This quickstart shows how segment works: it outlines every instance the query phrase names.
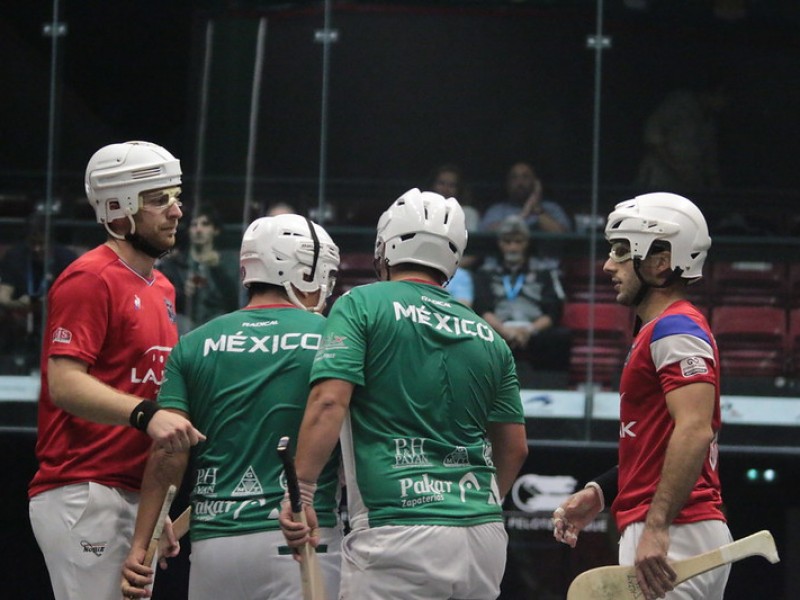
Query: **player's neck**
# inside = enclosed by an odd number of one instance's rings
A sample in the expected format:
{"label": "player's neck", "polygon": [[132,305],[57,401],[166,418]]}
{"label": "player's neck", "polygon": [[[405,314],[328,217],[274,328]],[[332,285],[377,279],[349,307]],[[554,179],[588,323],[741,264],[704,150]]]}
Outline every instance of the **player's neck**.
{"label": "player's neck", "polygon": [[214,248],[212,243],[204,243],[190,246],[190,257],[194,260],[201,263],[208,261],[216,255],[216,251]]}
{"label": "player's neck", "polygon": [[686,299],[685,288],[681,287],[672,286],[668,288],[651,288],[645,298],[636,309],[636,313],[644,324],[656,318],[660,315],[671,305],[677,301]]}
{"label": "player's neck", "polygon": [[153,269],[156,259],[133,247],[131,243],[126,240],[121,240],[114,238],[109,238],[105,244],[120,257],[130,268],[143,277],[147,279],[151,279],[153,275]]}

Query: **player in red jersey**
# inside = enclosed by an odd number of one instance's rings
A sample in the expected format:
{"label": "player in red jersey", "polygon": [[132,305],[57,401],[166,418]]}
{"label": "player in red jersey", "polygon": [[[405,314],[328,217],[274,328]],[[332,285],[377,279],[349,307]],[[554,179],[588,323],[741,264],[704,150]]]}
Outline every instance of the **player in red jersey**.
{"label": "player in red jersey", "polygon": [[108,241],[75,260],[56,280],[49,293],[49,314],[43,342],[36,453],[40,466],[29,486],[31,527],[46,561],[56,600],[119,597],[120,566],[127,555],[136,515],[140,484],[151,441],[174,451],[194,445],[205,437],[184,418],[168,411],[159,411],[155,402],[168,354],[177,341],[173,286],[153,267],[157,258],[172,249],[181,212],[180,194],[181,174],[179,161],[163,148],[145,141],[107,145],[96,152],[87,165],[85,185],[87,197],[108,234]]}
{"label": "player in red jersey", "polygon": [[719,363],[717,346],[704,316],[686,299],[687,286],[699,280],[711,241],[705,220],[699,209],[688,199],[669,193],[651,193],[618,204],[608,218],[605,234],[612,248],[603,269],[611,276],[618,304],[634,307],[640,328],[635,337],[620,381],[620,434],[619,465],[567,499],[553,514],[555,538],[574,547],[579,532],[612,500],[611,509],[621,534],[619,560],[621,565],[636,565],[637,579],[646,598],[722,600],[730,566],[718,568],[674,587],[675,574],[667,561],[684,558],[716,548],[732,540],[722,509],[718,462],[717,436],[721,425]]}

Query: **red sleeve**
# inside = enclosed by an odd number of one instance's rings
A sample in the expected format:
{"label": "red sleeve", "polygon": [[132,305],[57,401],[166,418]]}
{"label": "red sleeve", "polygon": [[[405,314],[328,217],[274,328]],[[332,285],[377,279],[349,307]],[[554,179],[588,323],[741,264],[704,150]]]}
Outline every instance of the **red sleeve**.
{"label": "red sleeve", "polygon": [[78,270],[67,274],[58,280],[57,284],[51,292],[48,323],[49,340],[48,357],[59,356],[74,357],[90,365],[94,364],[103,347],[108,327],[109,303],[110,294],[105,281],[95,273],[82,270]]}

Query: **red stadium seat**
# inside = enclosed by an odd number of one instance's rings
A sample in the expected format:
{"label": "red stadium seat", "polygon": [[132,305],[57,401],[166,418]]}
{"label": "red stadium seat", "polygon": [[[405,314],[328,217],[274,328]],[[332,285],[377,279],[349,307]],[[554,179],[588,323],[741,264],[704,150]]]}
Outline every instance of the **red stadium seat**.
{"label": "red stadium seat", "polygon": [[787,353],[790,359],[790,367],[789,374],[795,377],[800,377],[800,308],[794,308],[789,313],[789,322],[787,340]]}
{"label": "red stadium seat", "polygon": [[786,313],[784,309],[766,306],[740,306],[732,305],[713,308],[711,325],[719,348],[721,365],[723,376],[727,374],[744,377],[773,377],[783,374],[787,332]]}
{"label": "red stadium seat", "polygon": [[[586,381],[588,364],[592,364],[592,380],[605,388],[612,388],[617,386],[622,367],[631,341],[633,322],[633,310],[614,303],[597,303],[567,302],[564,307],[562,325],[572,330],[573,340],[570,361],[570,383],[576,385]],[[592,346],[589,339],[591,330],[593,333]]]}
{"label": "red stadium seat", "polygon": [[714,263],[711,272],[714,301],[715,305],[728,305],[785,306],[787,290],[787,268],[785,263],[765,261],[719,261]]}
{"label": "red stadium seat", "polygon": [[795,262],[790,264],[788,268],[788,289],[787,291],[789,304],[789,308],[795,308],[800,307],[800,263]]}

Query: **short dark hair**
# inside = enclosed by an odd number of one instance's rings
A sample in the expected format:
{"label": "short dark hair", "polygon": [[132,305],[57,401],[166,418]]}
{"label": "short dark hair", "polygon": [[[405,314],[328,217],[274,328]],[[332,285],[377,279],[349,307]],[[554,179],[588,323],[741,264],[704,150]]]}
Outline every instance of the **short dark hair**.
{"label": "short dark hair", "polygon": [[204,205],[198,205],[192,213],[192,219],[198,218],[204,216],[218,229],[222,229],[223,223],[219,214],[215,207],[209,204]]}

